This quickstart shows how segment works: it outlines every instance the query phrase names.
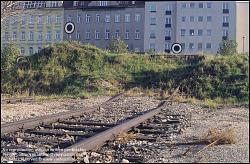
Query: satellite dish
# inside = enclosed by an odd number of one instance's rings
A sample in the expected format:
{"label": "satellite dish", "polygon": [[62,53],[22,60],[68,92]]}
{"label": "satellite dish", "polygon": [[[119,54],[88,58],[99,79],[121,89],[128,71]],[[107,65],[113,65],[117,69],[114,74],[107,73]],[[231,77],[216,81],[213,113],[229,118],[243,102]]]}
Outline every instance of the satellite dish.
{"label": "satellite dish", "polygon": [[74,23],[70,22],[68,22],[65,24],[65,28],[64,28],[66,33],[68,34],[72,34],[74,32],[75,28],[75,27]]}
{"label": "satellite dish", "polygon": [[181,44],[177,43],[174,43],[171,48],[172,52],[176,54],[178,54],[182,51],[182,47]]}

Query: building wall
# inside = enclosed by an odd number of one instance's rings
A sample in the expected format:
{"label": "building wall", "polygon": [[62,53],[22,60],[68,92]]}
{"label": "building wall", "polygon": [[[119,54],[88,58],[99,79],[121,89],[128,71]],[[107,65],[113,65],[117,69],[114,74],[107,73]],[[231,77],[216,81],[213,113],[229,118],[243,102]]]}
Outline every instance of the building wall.
{"label": "building wall", "polygon": [[[119,8],[87,9],[81,10],[83,9],[65,9],[64,14],[64,22],[72,21],[75,25],[75,29],[74,33],[70,34],[70,35],[64,32],[64,40],[75,40],[80,42],[85,43],[93,44],[100,48],[108,48],[109,44],[110,44],[111,38],[114,38],[116,30],[119,30],[120,39],[124,40],[128,47],[130,51],[143,51],[144,47],[143,45],[144,39],[144,8]],[[110,39],[105,39],[105,33],[106,29],[110,31],[110,35],[111,35]],[[140,39],[135,39],[135,30],[139,30],[140,35]],[[125,15],[130,13],[130,22],[125,22]],[[95,39],[95,31],[98,31],[100,34],[100,39]],[[140,21],[138,22],[135,21],[135,17],[136,13],[140,15]],[[125,38],[125,34],[126,30],[129,30],[129,38],[127,41]],[[120,22],[115,22],[115,15],[120,15]],[[106,15],[110,15],[110,23],[105,22]],[[90,33],[90,39],[86,39],[86,33],[88,30]],[[96,15],[100,15],[100,22],[96,22]],[[90,17],[90,22],[86,22],[87,15],[91,16]],[[81,17],[79,23],[77,20],[79,15]],[[79,33],[79,40],[77,37],[77,33]]]}
{"label": "building wall", "polygon": [[237,36],[236,40],[238,44],[238,52],[243,52],[243,36],[245,37],[244,42],[244,52],[249,52],[249,2],[237,2],[237,26],[236,30]]}

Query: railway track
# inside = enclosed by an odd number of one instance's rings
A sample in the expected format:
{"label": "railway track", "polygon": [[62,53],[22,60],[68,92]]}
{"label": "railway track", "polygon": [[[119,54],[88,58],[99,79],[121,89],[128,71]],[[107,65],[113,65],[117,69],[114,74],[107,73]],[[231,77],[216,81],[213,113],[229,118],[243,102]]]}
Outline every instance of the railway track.
{"label": "railway track", "polygon": [[[24,162],[57,163],[59,162],[64,163],[75,162],[77,159],[77,152],[84,152],[99,148],[104,145],[109,141],[116,138],[119,134],[133,131],[134,133],[143,134],[136,139],[147,140],[156,141],[156,136],[167,139],[173,135],[180,133],[181,129],[185,127],[185,116],[179,115],[169,115],[166,106],[168,101],[163,101],[151,102],[148,100],[141,102],[135,98],[126,98],[123,94],[119,94],[101,105],[88,108],[84,111],[66,112],[62,114],[57,114],[50,116],[46,116],[2,125],[1,130],[1,162],[12,162],[17,163]],[[130,106],[125,103],[132,102]]]}

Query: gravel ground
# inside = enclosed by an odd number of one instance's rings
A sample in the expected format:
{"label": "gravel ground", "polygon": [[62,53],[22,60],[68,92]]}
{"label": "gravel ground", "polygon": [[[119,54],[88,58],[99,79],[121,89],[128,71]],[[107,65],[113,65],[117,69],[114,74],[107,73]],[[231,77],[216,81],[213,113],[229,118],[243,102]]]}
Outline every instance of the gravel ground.
{"label": "gravel ground", "polygon": [[[210,128],[216,128],[222,130],[229,129],[233,128],[235,132],[236,137],[236,143],[229,145],[220,145],[212,146],[197,154],[196,153],[204,147],[204,145],[188,146],[180,146],[173,149],[166,148],[163,150],[156,156],[157,158],[152,159],[148,162],[155,162],[178,163],[186,163],[201,162],[212,163],[216,162],[223,163],[249,163],[249,108],[235,108],[219,109],[213,112],[208,110],[202,110],[197,108],[197,109],[192,111],[191,127],[187,128],[182,135],[177,136],[176,142],[185,140],[186,141],[191,141],[197,138],[204,138]],[[191,148],[189,152],[184,156],[180,155],[186,152],[190,148]]]}
{"label": "gravel ground", "polygon": [[7,104],[1,104],[1,124],[3,124],[9,122],[13,122],[25,119],[42,116],[45,115],[49,115],[70,110],[82,109],[82,108],[86,107],[100,104],[104,102],[110,98],[111,97],[105,96],[101,96],[103,97],[95,97],[87,99],[69,99],[55,100],[40,102],[27,103]]}

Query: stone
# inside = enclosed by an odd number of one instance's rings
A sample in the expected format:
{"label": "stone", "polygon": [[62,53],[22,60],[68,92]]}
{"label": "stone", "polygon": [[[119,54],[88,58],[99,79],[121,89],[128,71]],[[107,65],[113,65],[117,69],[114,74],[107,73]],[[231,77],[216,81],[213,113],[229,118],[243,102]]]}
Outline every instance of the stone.
{"label": "stone", "polygon": [[18,144],[22,142],[24,140],[20,138],[16,138],[16,141]]}
{"label": "stone", "polygon": [[122,159],[121,163],[128,163],[130,162],[126,159]]}
{"label": "stone", "polygon": [[87,156],[86,155],[83,159],[84,164],[85,163],[89,163],[89,157]]}
{"label": "stone", "polygon": [[95,152],[91,152],[91,156],[95,157],[99,157],[101,155]]}

